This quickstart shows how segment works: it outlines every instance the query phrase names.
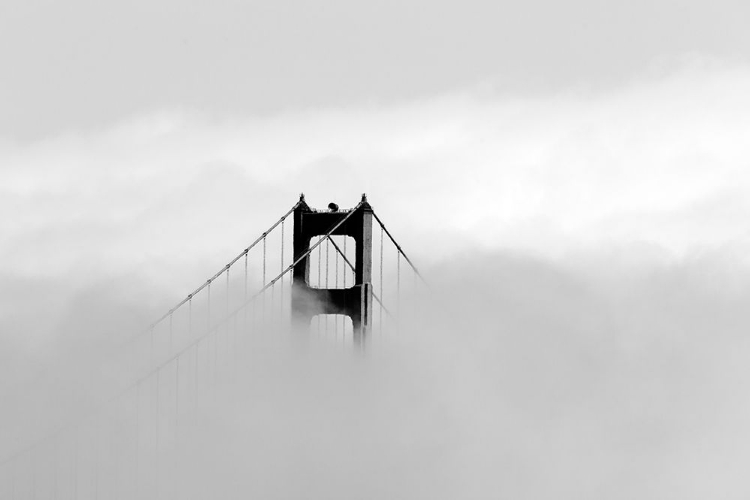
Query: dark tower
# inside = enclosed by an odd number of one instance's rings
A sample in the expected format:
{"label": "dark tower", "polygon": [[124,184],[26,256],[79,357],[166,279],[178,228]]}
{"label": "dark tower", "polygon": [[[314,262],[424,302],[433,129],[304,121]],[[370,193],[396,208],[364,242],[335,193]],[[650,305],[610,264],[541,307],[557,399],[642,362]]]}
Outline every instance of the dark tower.
{"label": "dark tower", "polygon": [[312,237],[327,235],[337,224],[342,223],[330,234],[350,236],[356,242],[355,273],[354,283],[350,288],[336,289],[312,288],[309,283],[309,254],[300,260],[293,270],[292,303],[292,316],[295,328],[309,330],[311,319],[317,314],[339,314],[349,316],[352,320],[354,340],[355,344],[361,346],[371,328],[372,290],[371,280],[372,266],[372,223],[373,211],[363,193],[361,203],[351,210],[332,209],[328,212],[311,209],[304,200],[304,195],[300,195],[300,202],[294,212],[294,262],[309,251]]}

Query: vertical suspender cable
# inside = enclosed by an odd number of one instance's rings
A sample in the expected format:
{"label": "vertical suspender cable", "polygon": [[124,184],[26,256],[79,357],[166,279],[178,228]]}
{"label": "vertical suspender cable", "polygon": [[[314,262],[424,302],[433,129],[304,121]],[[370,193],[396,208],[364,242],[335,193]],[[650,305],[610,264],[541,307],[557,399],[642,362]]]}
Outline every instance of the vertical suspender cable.
{"label": "vertical suspender cable", "polygon": [[[380,296],[381,300],[385,300],[383,292],[384,285],[383,274],[383,255],[384,231],[381,226],[380,237],[380,266],[379,270],[380,286]],[[382,335],[383,329],[383,306],[381,303],[379,310],[379,320],[380,332]]]}
{"label": "vertical suspender cable", "polygon": [[227,265],[226,276],[226,291],[225,312],[225,316],[224,321],[226,322],[225,337],[225,354],[229,352],[229,336],[230,326],[229,321],[230,299],[230,267],[231,266]]}
{"label": "vertical suspender cable", "polygon": [[318,250],[318,273],[317,288],[322,288],[322,279],[321,275],[322,269],[322,249],[319,245]]}
{"label": "vertical suspender cable", "polygon": [[31,464],[31,498],[35,500],[36,494],[36,453],[33,448],[30,453],[30,457],[29,457]]}
{"label": "vertical suspender cable", "polygon": [[[247,252],[245,252],[245,293],[243,297],[242,303],[244,304],[247,300]],[[245,322],[247,322],[247,312],[245,315]]]}
{"label": "vertical suspender cable", "polygon": [[[231,352],[232,352],[232,371],[236,370],[237,365],[238,353],[238,346],[237,342],[238,332],[238,324],[239,320],[238,315],[234,314],[233,317],[233,333],[234,331],[233,340],[233,344]],[[245,309],[243,307],[243,312]]]}
{"label": "vertical suspender cable", "polygon": [[159,447],[159,422],[160,414],[159,416],[160,396],[160,373],[161,369],[160,367],[156,369],[155,403],[155,449],[158,454]]}
{"label": "vertical suspender cable", "polygon": [[199,338],[195,345],[195,371],[194,375],[195,395],[195,408],[197,409],[200,402],[201,393],[200,376],[200,346],[204,338]]}
{"label": "vertical suspender cable", "polygon": [[[189,299],[188,312],[189,315],[188,320],[188,326],[189,338],[191,342],[193,341],[192,330],[192,295]],[[195,370],[197,370],[197,355],[196,353]],[[197,384],[194,388],[194,391],[197,390]],[[195,348],[195,346],[192,347]],[[189,395],[189,389],[188,390]],[[189,369],[188,372],[189,374]]]}
{"label": "vertical suspender cable", "polygon": [[[280,261],[281,259],[280,271],[283,272],[284,270],[284,222],[282,219],[281,228],[281,252]],[[280,318],[283,327],[283,318],[284,296],[284,282],[283,278],[280,282]]]}
{"label": "vertical suspender cable", "polygon": [[[320,245],[318,247],[318,275],[317,288],[322,288],[322,280],[321,276],[322,266],[322,249]],[[321,320],[320,315],[316,315],[318,335],[321,335]]]}
{"label": "vertical suspender cable", "polygon": [[53,458],[53,462],[52,481],[53,483],[52,488],[53,498],[56,499],[58,498],[58,457],[59,453],[58,446],[58,440],[56,437],[53,442],[53,452],[52,450]]}
{"label": "vertical suspender cable", "polygon": [[401,309],[400,298],[400,260],[401,256],[400,251],[399,253],[397,249],[397,309],[400,314]]}
{"label": "vertical suspender cable", "polygon": [[[172,314],[170,314],[169,326],[170,330],[169,335],[169,345],[170,343],[169,350],[169,356],[172,356],[172,347],[173,331]],[[167,386],[168,391],[167,392],[167,397],[169,397],[169,386]]]}
{"label": "vertical suspender cable", "polygon": [[[248,284],[248,253],[246,250],[244,258],[244,287],[243,304],[247,304]],[[247,308],[245,307],[243,311],[243,330],[247,330]]]}
{"label": "vertical suspender cable", "polygon": [[[218,363],[218,341],[219,343],[218,334],[218,329],[215,329],[213,335],[214,340],[213,361],[213,370],[211,375],[212,377],[212,383],[216,384],[217,382],[218,372],[219,368]],[[210,346],[210,341],[208,345]]]}
{"label": "vertical suspender cable", "polygon": [[275,315],[274,317],[275,311],[275,292],[276,282],[270,287],[271,293],[270,303],[269,310],[269,327],[274,324]]}
{"label": "vertical suspender cable", "polygon": [[207,333],[210,333],[211,329],[211,283],[209,280],[207,287]]}
{"label": "vertical suspender cable", "polygon": [[[330,249],[330,240],[326,237],[326,255],[325,278],[325,287],[327,291],[329,287],[329,271]],[[327,313],[325,316],[325,328],[326,330],[325,333],[327,337],[329,333],[329,316]]]}
{"label": "vertical suspender cable", "polygon": [[[208,367],[208,373],[210,374],[210,346],[211,324],[211,283],[209,279],[207,290],[207,333],[206,331],[207,339],[207,345],[208,353],[207,357],[208,359],[207,363]],[[210,375],[208,379],[210,380]]]}
{"label": "vertical suspender cable", "polygon": [[[262,267],[262,286],[266,286],[266,254],[267,248],[266,243],[266,236],[264,233],[263,240]],[[261,321],[265,324],[265,308],[266,302],[265,295],[264,293],[263,298]]]}
{"label": "vertical suspender cable", "polygon": [[[338,289],[339,287],[339,271],[338,273],[339,265],[339,261],[338,254],[334,254],[335,264],[335,288]],[[334,316],[334,335],[337,340],[338,338],[338,316]]]}
{"label": "vertical suspender cable", "polygon": [[195,358],[193,374],[193,398],[194,410],[197,410],[199,397],[199,349],[200,340],[193,344],[193,349],[195,354]]}
{"label": "vertical suspender cable", "polygon": [[193,340],[192,333],[192,294],[189,298],[188,311],[188,333],[190,340]]}
{"label": "vertical suspender cable", "polygon": [[212,378],[210,379],[213,384],[216,384],[217,380],[218,372],[218,359],[219,339],[221,328],[222,321],[220,317],[220,320],[215,324],[218,325],[214,328],[212,327],[209,332],[208,343],[209,355],[211,355],[211,338],[213,338],[213,359],[212,370],[210,375]]}
{"label": "vertical suspender cable", "polygon": [[159,367],[156,371],[156,382],[155,415],[155,438],[154,449],[155,455],[154,464],[155,486],[156,497],[159,498],[159,468],[160,462],[159,451],[160,443],[159,426],[160,414],[159,410],[160,402],[160,374],[161,368]]}
{"label": "vertical suspender cable", "polygon": [[99,487],[100,453],[100,435],[98,427],[95,420],[94,423],[93,435],[94,457],[94,498],[98,500],[99,494]]}
{"label": "vertical suspender cable", "polygon": [[141,380],[138,380],[136,384],[136,403],[135,442],[134,484],[135,496],[139,496],[139,478],[140,470],[139,466],[140,444],[140,394]]}
{"label": "vertical suspender cable", "polygon": [[169,322],[169,353],[171,356],[173,345],[173,313],[170,313]]}
{"label": "vertical suspender cable", "polygon": [[[345,343],[346,329],[346,317],[342,315],[342,338]],[[346,267],[344,267],[343,272],[343,288],[346,288],[347,272]],[[346,250],[347,238],[345,235],[343,242],[343,253],[346,257]]]}
{"label": "vertical suspender cable", "polygon": [[74,430],[74,438],[73,436],[74,444],[74,449],[73,472],[73,498],[77,498],[78,494],[78,457],[78,430],[77,426]]}
{"label": "vertical suspender cable", "polygon": [[179,427],[178,429],[179,423],[179,367],[180,355],[175,360],[175,414],[174,427],[175,425],[174,437],[175,443],[177,443],[179,434],[178,435]]}
{"label": "vertical suspender cable", "polygon": [[276,316],[276,282],[271,287],[271,307],[268,313],[268,317],[270,318],[272,325]]}
{"label": "vertical suspender cable", "polygon": [[275,289],[276,283],[274,283],[271,287],[271,295],[269,311],[269,318],[271,323],[273,323],[275,316],[274,317],[275,309]]}
{"label": "vertical suspender cable", "polygon": [[154,331],[153,327],[151,327],[149,333],[150,350],[149,355],[149,361],[153,366],[155,357],[154,354]]}
{"label": "vertical suspender cable", "polygon": [[334,257],[335,277],[334,282],[335,280],[335,288],[338,288],[338,283],[339,277],[338,279],[339,273],[338,274],[339,264],[339,260],[337,255],[335,253]]}

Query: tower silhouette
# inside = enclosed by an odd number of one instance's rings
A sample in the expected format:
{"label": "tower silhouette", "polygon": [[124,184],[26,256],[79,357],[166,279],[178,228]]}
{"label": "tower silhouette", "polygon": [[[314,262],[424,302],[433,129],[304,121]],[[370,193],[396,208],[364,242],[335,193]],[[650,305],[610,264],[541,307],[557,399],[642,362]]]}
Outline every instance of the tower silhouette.
{"label": "tower silhouette", "polygon": [[[331,211],[318,211],[309,207],[302,194],[298,205],[294,211],[293,249],[295,263],[301,256],[306,255],[294,266],[292,285],[292,319],[297,330],[308,330],[313,316],[324,314],[336,314],[349,316],[352,320],[354,344],[361,347],[371,328],[372,314],[372,229],[373,211],[363,193],[361,203],[350,210],[329,207]],[[355,243],[354,284],[347,288],[318,288],[310,286],[310,257],[309,253],[312,237],[329,235],[341,235],[351,237]]]}

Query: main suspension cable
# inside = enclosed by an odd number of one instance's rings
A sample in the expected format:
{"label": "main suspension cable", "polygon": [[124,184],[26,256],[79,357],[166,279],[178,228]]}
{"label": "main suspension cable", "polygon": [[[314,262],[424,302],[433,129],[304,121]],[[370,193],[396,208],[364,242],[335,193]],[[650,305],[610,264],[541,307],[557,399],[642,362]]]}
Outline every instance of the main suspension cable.
{"label": "main suspension cable", "polygon": [[252,249],[260,242],[265,240],[266,236],[285,220],[302,202],[301,201],[297,203],[290,209],[278,220],[238,255],[213,276],[195,290],[184,299],[171,308],[168,312],[152,323],[151,327],[155,326],[187,302],[190,298],[198,293],[209,284],[220,276],[224,272]]}
{"label": "main suspension cable", "polygon": [[400,255],[403,256],[406,261],[411,267],[414,271],[419,277],[426,286],[427,282],[410,259],[406,255],[402,248],[395,239],[385,226],[381,219],[377,215],[373,210],[373,215],[374,217],[380,225],[383,231],[385,232],[396,247]]}
{"label": "main suspension cable", "polygon": [[[328,238],[333,245],[336,250],[342,257],[346,264],[348,264],[352,271],[356,271],[354,266],[342,251],[341,249],[330,236]],[[387,308],[384,305],[378,296],[374,291],[371,291],[374,299],[380,304],[382,309],[390,316],[391,315]],[[382,311],[381,314],[382,317]]]}
{"label": "main suspension cable", "polygon": [[[215,325],[211,325],[211,283],[256,245],[262,240],[264,244],[264,259],[263,274],[265,283],[265,240],[269,232],[282,223],[285,218],[298,207],[299,202],[267,231],[221,270],[156,321],[152,323],[146,332],[151,333],[152,347],[153,354],[153,341],[154,327],[162,321],[170,316],[179,308],[187,302],[189,307],[188,329],[192,332],[192,300],[195,295],[207,287],[207,324],[208,330],[203,334],[198,334],[196,338],[142,376],[110,398],[97,405],[98,408],[105,407],[135,388],[136,392],[136,404],[137,408],[140,399],[138,390],[143,382],[156,375],[157,400],[158,396],[160,372],[164,367],[178,359],[191,349],[196,353],[195,374],[196,404],[198,396],[198,345],[212,334],[214,330],[233,317],[289,272],[321,245],[324,240],[329,240],[331,234],[347,221],[362,205],[362,201],[312,246],[285,268],[275,277],[233,311]],[[0,466],[10,463],[20,456],[36,449],[50,439],[54,438],[71,429],[75,431],[77,427],[76,423],[70,421],[61,426],[45,438],[7,457],[0,462]],[[136,427],[139,422],[139,415],[136,415]],[[138,445],[136,441],[136,455],[138,455]],[[157,402],[156,411],[158,412],[159,403]],[[158,447],[158,436],[156,444]]]}

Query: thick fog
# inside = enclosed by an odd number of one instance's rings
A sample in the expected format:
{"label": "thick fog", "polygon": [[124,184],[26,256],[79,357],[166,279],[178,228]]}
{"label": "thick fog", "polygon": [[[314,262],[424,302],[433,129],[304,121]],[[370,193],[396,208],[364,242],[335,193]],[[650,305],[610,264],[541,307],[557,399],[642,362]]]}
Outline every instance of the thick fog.
{"label": "thick fog", "polygon": [[[601,93],[581,91],[524,99],[469,90],[390,106],[331,108],[221,122],[191,113],[148,114],[96,131],[64,134],[30,143],[0,143],[0,292],[3,298],[0,313],[0,455],[7,457],[43,439],[61,424],[83,418],[128,383],[130,375],[116,360],[122,345],[214,273],[294,204],[303,190],[311,206],[354,206],[363,192],[431,285],[406,304],[401,324],[361,355],[321,344],[316,336],[298,343],[303,333],[268,331],[245,341],[245,362],[206,394],[158,462],[161,498],[640,498],[747,498],[748,386],[748,220],[750,72],[744,65],[690,64],[666,75],[652,75]],[[98,493],[79,484],[81,498],[95,498]],[[61,498],[72,498],[61,470]]]}

